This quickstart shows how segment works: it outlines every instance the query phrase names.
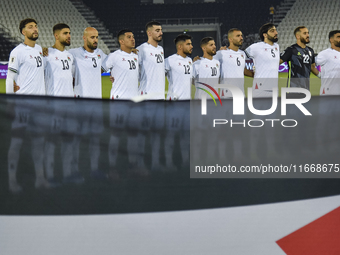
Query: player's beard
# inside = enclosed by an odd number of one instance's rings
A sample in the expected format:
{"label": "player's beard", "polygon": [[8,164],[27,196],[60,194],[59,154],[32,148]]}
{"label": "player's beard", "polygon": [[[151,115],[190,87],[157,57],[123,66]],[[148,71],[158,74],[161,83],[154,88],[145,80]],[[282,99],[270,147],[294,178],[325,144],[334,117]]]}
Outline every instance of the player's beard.
{"label": "player's beard", "polygon": [[187,56],[192,54],[192,50],[186,50],[182,52],[187,55]]}
{"label": "player's beard", "polygon": [[308,37],[308,42],[306,37],[306,39],[304,38],[302,38],[300,39],[303,44],[309,44],[310,42]]}
{"label": "player's beard", "polygon": [[35,41],[38,39],[39,36],[38,33],[36,37],[32,37],[35,35],[33,33],[29,36],[26,37],[30,40]]}
{"label": "player's beard", "polygon": [[212,56],[216,55],[216,50],[211,50],[206,52],[208,53],[206,54],[210,54],[208,55]]}
{"label": "player's beard", "polygon": [[267,37],[269,41],[274,42],[272,43],[276,43],[278,40],[278,38],[271,37],[269,34],[268,37]]}
{"label": "player's beard", "polygon": [[154,37],[153,39],[158,43],[162,41],[162,36],[158,37]]}
{"label": "player's beard", "polygon": [[336,47],[340,47],[340,41],[334,41],[334,46]]}
{"label": "player's beard", "polygon": [[71,42],[67,42],[65,39],[65,41],[59,42],[64,46],[70,46],[71,44]]}
{"label": "player's beard", "polygon": [[89,42],[87,42],[87,45],[89,49],[93,50],[97,49],[97,45],[92,44]]}
{"label": "player's beard", "polygon": [[233,41],[233,44],[238,47],[241,47],[243,43],[243,40],[239,41],[240,42],[236,41]]}

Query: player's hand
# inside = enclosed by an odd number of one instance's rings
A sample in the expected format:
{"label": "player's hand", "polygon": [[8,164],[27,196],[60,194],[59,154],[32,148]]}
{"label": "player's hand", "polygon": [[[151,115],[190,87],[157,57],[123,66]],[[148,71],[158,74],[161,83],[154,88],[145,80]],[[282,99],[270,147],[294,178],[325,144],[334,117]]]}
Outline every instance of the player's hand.
{"label": "player's hand", "polygon": [[16,92],[20,89],[20,85],[19,87],[15,82],[15,80],[13,85],[14,87],[14,92]]}
{"label": "player's hand", "polygon": [[132,48],[132,52],[138,55],[138,51],[140,50],[134,48],[133,50]]}
{"label": "player's hand", "polygon": [[194,62],[201,59],[199,56],[197,56],[193,59],[193,63]]}
{"label": "player's hand", "polygon": [[48,48],[45,48],[44,46],[43,51],[43,55],[44,57],[48,56]]}
{"label": "player's hand", "polygon": [[219,49],[221,50],[227,50],[227,46],[224,46]]}
{"label": "player's hand", "polygon": [[114,81],[114,77],[112,76],[110,76],[110,80],[112,84]]}

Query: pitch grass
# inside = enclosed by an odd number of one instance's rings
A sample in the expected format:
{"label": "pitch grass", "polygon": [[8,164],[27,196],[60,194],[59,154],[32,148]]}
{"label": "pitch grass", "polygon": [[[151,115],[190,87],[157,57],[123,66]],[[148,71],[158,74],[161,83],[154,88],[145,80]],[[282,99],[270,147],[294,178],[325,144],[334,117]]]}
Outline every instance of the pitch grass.
{"label": "pitch grass", "polygon": [[[313,74],[311,74],[310,87],[311,92],[312,96],[315,95],[319,95],[321,83],[320,79],[318,78]],[[102,88],[103,98],[109,98],[110,96],[110,92],[112,84],[111,83],[108,76],[103,76],[102,79]],[[279,76],[279,88],[288,86],[287,85],[287,81],[288,73],[280,73]],[[0,93],[5,93],[5,87],[6,89],[5,83],[5,79],[0,79]],[[246,77],[245,82],[245,88],[247,88],[252,86],[252,78]],[[168,82],[166,79],[166,92],[168,88]],[[193,95],[195,91],[194,87],[192,90],[192,95]],[[281,89],[279,89],[279,94],[280,96]]]}

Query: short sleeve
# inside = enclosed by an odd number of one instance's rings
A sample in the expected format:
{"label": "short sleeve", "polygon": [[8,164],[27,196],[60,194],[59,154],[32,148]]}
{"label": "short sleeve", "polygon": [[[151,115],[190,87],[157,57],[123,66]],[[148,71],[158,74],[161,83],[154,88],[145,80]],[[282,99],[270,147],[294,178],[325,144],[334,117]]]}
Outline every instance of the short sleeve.
{"label": "short sleeve", "polygon": [[256,57],[254,55],[255,51],[254,53],[254,44],[250,45],[248,48],[244,49],[246,50],[244,51],[247,57],[248,58],[252,58]]}
{"label": "short sleeve", "polygon": [[198,60],[194,62],[193,67],[192,78],[197,79],[199,75],[199,64],[200,60]]}
{"label": "short sleeve", "polygon": [[215,56],[212,57],[217,60],[221,63],[222,63],[222,53],[220,49],[219,52],[218,50]]}
{"label": "short sleeve", "polygon": [[315,57],[315,53],[313,49],[311,49],[312,55],[312,62],[310,63],[315,64],[315,60],[316,62]]}
{"label": "short sleeve", "polygon": [[166,58],[165,61],[165,74],[168,75],[169,70],[170,72],[171,66],[170,68],[169,58]]}
{"label": "short sleeve", "polygon": [[287,49],[281,53],[280,58],[282,60],[285,62],[290,61],[292,56],[292,49],[291,47],[287,47],[289,48],[285,48]]}
{"label": "short sleeve", "polygon": [[8,70],[9,70],[15,73],[18,73],[20,64],[20,54],[18,54],[18,51],[14,50],[13,50],[10,54],[8,66]]}
{"label": "short sleeve", "polygon": [[115,57],[114,56],[113,53],[110,53],[104,60],[102,64],[103,69],[107,71],[111,70],[113,67],[113,62],[115,62],[111,60]]}
{"label": "short sleeve", "polygon": [[326,63],[327,59],[325,52],[326,51],[324,51],[320,52],[317,56],[315,61],[316,63],[316,65],[318,65],[322,66]]}

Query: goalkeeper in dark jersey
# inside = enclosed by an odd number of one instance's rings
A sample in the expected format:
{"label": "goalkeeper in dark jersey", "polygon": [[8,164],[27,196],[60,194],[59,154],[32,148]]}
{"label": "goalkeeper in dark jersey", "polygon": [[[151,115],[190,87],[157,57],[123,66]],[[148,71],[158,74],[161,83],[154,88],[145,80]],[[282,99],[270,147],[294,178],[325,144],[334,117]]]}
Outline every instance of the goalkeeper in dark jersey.
{"label": "goalkeeper in dark jersey", "polygon": [[294,30],[294,34],[297,40],[296,44],[294,44],[287,48],[281,55],[280,60],[280,64],[287,62],[289,69],[289,76],[287,87],[293,87],[302,88],[310,90],[310,71],[314,74],[319,77],[319,72],[315,66],[315,57],[314,50],[306,45],[310,42],[309,37],[309,33],[308,29],[304,26],[299,26]]}

